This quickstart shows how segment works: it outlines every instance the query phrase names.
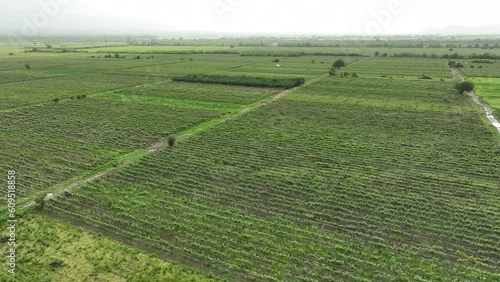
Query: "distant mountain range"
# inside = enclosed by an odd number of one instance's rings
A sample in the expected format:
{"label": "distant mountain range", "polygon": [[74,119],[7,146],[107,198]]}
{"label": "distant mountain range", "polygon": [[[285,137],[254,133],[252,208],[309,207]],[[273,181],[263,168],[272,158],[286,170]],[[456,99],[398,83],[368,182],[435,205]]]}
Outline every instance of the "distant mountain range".
{"label": "distant mountain range", "polygon": [[420,33],[422,34],[454,34],[452,35],[465,34],[469,35],[472,34],[500,34],[500,24],[496,25],[487,25],[474,27],[454,26],[450,26],[442,28],[430,28],[425,30]]}

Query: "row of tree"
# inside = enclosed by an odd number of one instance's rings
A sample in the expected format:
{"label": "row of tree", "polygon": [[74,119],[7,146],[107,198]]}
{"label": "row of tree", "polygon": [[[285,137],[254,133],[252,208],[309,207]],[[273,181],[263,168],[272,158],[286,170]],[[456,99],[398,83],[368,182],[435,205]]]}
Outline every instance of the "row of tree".
{"label": "row of tree", "polygon": [[420,54],[404,52],[405,53],[397,53],[390,55],[393,57],[402,57],[423,58],[432,58],[453,59],[485,59],[496,60],[500,59],[500,56],[498,55],[487,53],[480,54],[472,53],[468,55],[461,55],[457,53],[449,54],[438,55],[434,54],[425,54],[427,53]]}
{"label": "row of tree", "polygon": [[264,77],[242,76],[230,76],[218,75],[196,74],[173,78],[173,81],[185,82],[200,83],[220,84],[229,85],[237,85],[255,87],[263,87],[282,88],[287,89],[299,86],[305,83],[305,78],[276,78]]}

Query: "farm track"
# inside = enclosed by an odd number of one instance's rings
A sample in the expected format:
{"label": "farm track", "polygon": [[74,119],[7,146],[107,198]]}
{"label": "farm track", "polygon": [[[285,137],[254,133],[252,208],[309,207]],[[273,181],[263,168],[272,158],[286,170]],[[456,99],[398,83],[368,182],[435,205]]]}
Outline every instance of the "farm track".
{"label": "farm track", "polygon": [[[145,149],[139,150],[120,162],[117,163],[113,166],[99,172],[83,178],[80,176],[59,184],[52,190],[46,191],[47,195],[52,194],[50,199],[54,198],[68,191],[68,192],[87,183],[97,180],[115,171],[120,168],[130,164],[138,160],[147,155],[168,147],[168,139],[163,139],[158,142]],[[207,129],[237,118],[243,115],[281,99],[296,89],[309,85],[319,80],[326,75],[322,76],[309,80],[303,85],[295,88],[282,91],[276,94],[270,99],[261,100],[237,112],[224,115],[216,119],[196,125],[191,128],[178,133],[175,141],[182,141]],[[33,200],[23,205],[20,209],[25,209],[31,207],[37,203]],[[118,90],[113,90],[105,93],[110,93]],[[143,85],[135,86],[136,88]],[[49,199],[47,196],[45,200]],[[130,87],[124,88],[129,89]]]}
{"label": "farm track", "polygon": [[[480,105],[484,112],[488,120],[489,120],[493,127],[495,127],[500,134],[500,122],[493,116],[493,112],[492,108],[485,104],[481,102],[479,98],[481,98],[473,91],[471,92],[467,92],[467,96],[468,94],[473,100],[476,104]],[[462,82],[466,80],[465,76],[464,76],[456,69],[451,69],[452,74],[459,78]]]}

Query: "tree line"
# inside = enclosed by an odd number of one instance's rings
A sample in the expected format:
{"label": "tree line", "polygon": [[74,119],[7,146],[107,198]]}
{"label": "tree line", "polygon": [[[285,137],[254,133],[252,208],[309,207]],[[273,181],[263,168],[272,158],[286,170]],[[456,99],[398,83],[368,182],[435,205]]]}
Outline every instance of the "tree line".
{"label": "tree line", "polygon": [[173,78],[173,81],[183,82],[200,83],[220,84],[227,85],[235,85],[257,87],[265,87],[282,88],[287,89],[299,86],[305,83],[305,79],[300,77],[294,78],[277,78],[263,77],[241,76],[208,75],[206,74],[193,74],[191,75],[177,77]]}

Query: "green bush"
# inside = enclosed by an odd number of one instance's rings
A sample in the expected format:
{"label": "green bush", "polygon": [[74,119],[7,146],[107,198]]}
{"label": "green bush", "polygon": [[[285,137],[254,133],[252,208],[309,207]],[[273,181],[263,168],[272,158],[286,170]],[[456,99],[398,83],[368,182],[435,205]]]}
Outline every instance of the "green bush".
{"label": "green bush", "polygon": [[464,81],[456,84],[455,87],[458,91],[460,93],[467,92],[471,92],[474,90],[474,86],[473,82],[468,81]]}
{"label": "green bush", "polygon": [[169,147],[173,147],[175,145],[176,139],[175,137],[169,137],[168,140],[168,145]]}
{"label": "green bush", "polygon": [[333,64],[333,67],[335,68],[339,68],[347,66],[346,65],[345,61],[341,59],[336,60]]}

